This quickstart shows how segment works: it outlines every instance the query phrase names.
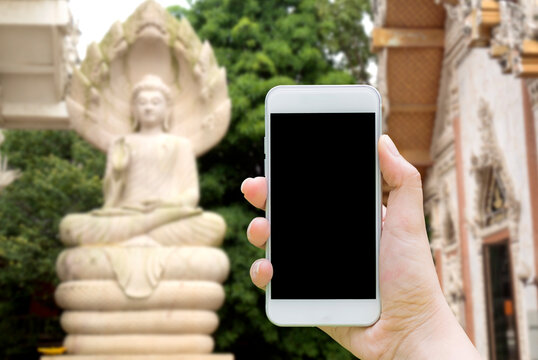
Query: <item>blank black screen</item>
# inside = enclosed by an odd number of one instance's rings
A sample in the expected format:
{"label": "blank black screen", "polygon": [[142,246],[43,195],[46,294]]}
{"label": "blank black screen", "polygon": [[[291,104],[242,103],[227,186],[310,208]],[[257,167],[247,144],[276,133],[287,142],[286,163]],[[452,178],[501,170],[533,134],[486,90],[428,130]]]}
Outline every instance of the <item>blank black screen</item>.
{"label": "blank black screen", "polygon": [[271,113],[270,118],[270,138],[271,256],[274,272],[271,284],[271,299],[376,299],[376,163],[375,113]]}

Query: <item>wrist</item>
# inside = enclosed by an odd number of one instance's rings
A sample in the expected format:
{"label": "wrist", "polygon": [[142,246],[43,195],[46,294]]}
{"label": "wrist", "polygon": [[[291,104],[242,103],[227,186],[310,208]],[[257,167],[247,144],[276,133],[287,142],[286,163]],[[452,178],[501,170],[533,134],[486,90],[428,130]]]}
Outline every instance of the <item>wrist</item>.
{"label": "wrist", "polygon": [[446,359],[458,359],[481,360],[480,355],[461,326],[457,321],[447,304],[444,298],[440,298],[433,307],[431,316],[413,330],[402,342],[398,350],[398,354],[395,358],[424,360],[433,358],[441,360]]}

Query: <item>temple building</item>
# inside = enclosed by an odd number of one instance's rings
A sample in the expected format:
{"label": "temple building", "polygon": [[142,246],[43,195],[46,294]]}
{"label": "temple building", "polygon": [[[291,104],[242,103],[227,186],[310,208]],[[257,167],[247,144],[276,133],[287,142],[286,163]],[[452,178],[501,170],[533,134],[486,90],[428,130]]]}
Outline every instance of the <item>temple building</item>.
{"label": "temple building", "polygon": [[[79,30],[74,26],[67,0],[0,0],[0,145],[4,139],[1,129],[69,129],[67,108],[65,102],[65,94],[68,84],[69,77],[78,58],[75,47]],[[8,168],[8,159],[3,155],[0,147],[0,192],[20,176],[19,171]]]}
{"label": "temple building", "polygon": [[78,31],[74,25],[67,0],[0,0],[0,128],[7,129],[68,129],[69,125],[67,109],[64,98],[70,75],[78,59],[75,47]]}
{"label": "temple building", "polygon": [[[73,23],[67,0],[0,0],[0,145],[4,139],[1,129],[69,129],[67,108],[65,102],[65,95],[70,75],[78,58],[75,47],[79,31]],[[20,176],[19,171],[8,168],[8,159],[2,153],[0,148],[0,192]]]}
{"label": "temple building", "polygon": [[378,85],[384,101],[384,131],[392,137],[404,156],[418,168],[423,177],[425,206],[430,243],[442,289],[455,315],[484,358],[493,360],[510,359],[538,359],[538,90],[538,3],[534,0],[504,1],[476,0],[373,0],[374,25],[371,44],[378,57]]}

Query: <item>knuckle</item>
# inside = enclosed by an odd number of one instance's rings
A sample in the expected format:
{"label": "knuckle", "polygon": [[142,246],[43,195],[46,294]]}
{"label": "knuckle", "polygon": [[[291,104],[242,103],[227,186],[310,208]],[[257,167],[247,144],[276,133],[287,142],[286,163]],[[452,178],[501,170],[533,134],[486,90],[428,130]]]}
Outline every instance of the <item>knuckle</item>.
{"label": "knuckle", "polygon": [[422,177],[420,173],[416,167],[410,164],[409,165],[408,170],[405,175],[403,183],[409,186],[421,188],[422,186]]}

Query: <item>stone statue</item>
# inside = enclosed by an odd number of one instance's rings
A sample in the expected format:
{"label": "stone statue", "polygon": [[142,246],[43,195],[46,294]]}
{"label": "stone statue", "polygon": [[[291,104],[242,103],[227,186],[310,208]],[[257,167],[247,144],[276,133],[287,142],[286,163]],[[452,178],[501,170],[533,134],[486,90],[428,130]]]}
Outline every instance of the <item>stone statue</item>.
{"label": "stone statue", "polygon": [[74,72],[67,101],[72,127],[86,140],[108,154],[104,182],[104,206],[86,213],[67,215],[60,224],[60,238],[69,248],[62,252],[57,261],[57,272],[62,282],[56,290],[56,302],[65,310],[61,319],[62,326],[68,334],[64,342],[69,358],[121,359],[130,357],[158,359],[181,355],[181,359],[233,359],[233,355],[212,355],[213,345],[212,332],[219,326],[216,311],[224,301],[223,283],[229,271],[229,262],[225,253],[217,247],[223,242],[226,226],[221,216],[198,207],[200,195],[195,157],[209,150],[225,135],[230,117],[230,106],[224,69],[219,68],[209,43],[202,44],[186,20],[177,21],[153,0],[148,0],[142,4],[124,24],[116,23],[99,45],[90,45],[86,59]]}
{"label": "stone statue", "polygon": [[68,215],[60,224],[61,238],[66,245],[106,244],[124,242],[145,234],[153,241],[161,245],[169,246],[184,245],[202,245],[219,246],[224,236],[225,224],[221,217],[216,214],[202,211],[197,205],[200,198],[195,156],[189,139],[166,133],[170,98],[168,87],[156,76],[148,75],[134,86],[132,98],[133,120],[133,133],[122,136],[113,141],[108,151],[104,188],[105,206],[88,214]]}

